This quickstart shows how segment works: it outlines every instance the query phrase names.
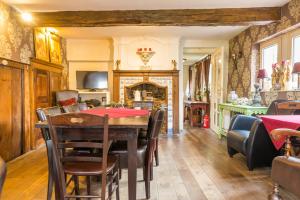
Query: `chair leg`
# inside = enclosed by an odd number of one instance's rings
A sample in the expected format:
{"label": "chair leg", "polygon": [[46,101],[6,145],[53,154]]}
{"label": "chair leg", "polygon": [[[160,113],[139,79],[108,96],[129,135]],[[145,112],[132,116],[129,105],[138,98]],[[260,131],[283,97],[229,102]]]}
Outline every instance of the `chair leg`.
{"label": "chair leg", "polygon": [[273,187],[273,191],[268,197],[269,200],[282,200],[282,198],[279,193],[279,186],[276,182]]}
{"label": "chair leg", "polygon": [[[87,176],[86,178],[87,186],[87,194],[90,195],[91,195],[91,176]],[[89,197],[88,199],[90,199]]]}
{"label": "chair leg", "polygon": [[237,152],[237,151],[230,147],[227,147],[228,153],[231,158],[233,157],[233,154],[234,156]]}
{"label": "chair leg", "polygon": [[156,166],[159,166],[159,161],[158,148],[158,138],[156,141],[156,148],[154,152],[155,156],[155,160]]}
{"label": "chair leg", "polygon": [[[120,200],[119,189],[119,174],[117,174],[116,177],[116,186],[117,184],[116,193],[116,200]],[[118,169],[117,170],[118,172]]]}
{"label": "chair leg", "polygon": [[[112,190],[113,182],[111,182],[108,186],[108,200],[111,200]],[[113,175],[112,174],[112,176],[113,176]]]}
{"label": "chair leg", "polygon": [[47,200],[51,200],[53,189],[53,179],[52,174],[49,170],[48,179],[48,185],[47,196]]}
{"label": "chair leg", "polygon": [[146,195],[146,199],[150,199],[150,181],[151,177],[150,179],[151,173],[151,163],[147,163],[147,165],[145,167],[145,187]]}
{"label": "chair leg", "polygon": [[150,169],[150,181],[154,180],[153,179],[153,162],[151,162]]}
{"label": "chair leg", "polygon": [[[80,195],[79,183],[78,176],[73,176],[74,184],[75,191],[75,195]],[[80,198],[76,198],[76,200],[80,200]]]}

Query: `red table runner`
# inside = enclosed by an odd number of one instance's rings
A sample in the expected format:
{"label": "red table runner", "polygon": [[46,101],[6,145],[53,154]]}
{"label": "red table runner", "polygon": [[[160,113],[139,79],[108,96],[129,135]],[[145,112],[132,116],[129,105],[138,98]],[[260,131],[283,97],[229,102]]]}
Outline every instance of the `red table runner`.
{"label": "red table runner", "polygon": [[[296,130],[300,128],[300,115],[264,115],[259,117],[263,120],[263,122],[265,127],[269,134],[271,133],[272,130],[279,128],[287,128]],[[274,139],[270,136],[275,147],[278,150],[283,146],[285,142],[285,138],[283,137],[282,139],[278,140],[272,140]]]}
{"label": "red table runner", "polygon": [[140,110],[124,108],[93,108],[93,109],[81,111],[81,112],[91,114],[102,116],[103,116],[106,114],[108,114],[110,118],[118,118],[127,117],[140,116],[144,116],[149,114],[149,111],[147,110]]}

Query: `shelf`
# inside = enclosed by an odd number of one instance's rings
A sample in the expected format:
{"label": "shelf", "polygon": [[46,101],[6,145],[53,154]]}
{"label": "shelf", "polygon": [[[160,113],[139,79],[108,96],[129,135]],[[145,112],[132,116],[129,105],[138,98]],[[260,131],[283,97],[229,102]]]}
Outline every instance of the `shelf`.
{"label": "shelf", "polygon": [[79,94],[106,94],[110,92],[108,91],[94,91],[96,92],[88,91],[79,91]]}

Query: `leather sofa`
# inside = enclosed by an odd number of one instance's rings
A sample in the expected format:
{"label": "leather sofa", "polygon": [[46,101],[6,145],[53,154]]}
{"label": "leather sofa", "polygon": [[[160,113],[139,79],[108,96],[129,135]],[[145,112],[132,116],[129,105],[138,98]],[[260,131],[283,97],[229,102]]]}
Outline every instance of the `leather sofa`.
{"label": "leather sofa", "polygon": [[275,157],[280,153],[275,148],[272,143],[271,139],[261,120],[261,119],[251,116],[241,115],[237,115],[232,118],[228,132],[227,137],[227,148],[229,156],[232,157],[236,154],[240,153],[247,157],[246,158],[247,166],[250,171],[254,169],[257,166],[261,166],[265,165],[270,166],[274,157]]}

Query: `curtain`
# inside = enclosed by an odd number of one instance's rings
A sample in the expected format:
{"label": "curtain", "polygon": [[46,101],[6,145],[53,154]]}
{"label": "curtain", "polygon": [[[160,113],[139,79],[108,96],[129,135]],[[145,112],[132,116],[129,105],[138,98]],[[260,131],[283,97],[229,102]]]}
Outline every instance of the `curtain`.
{"label": "curtain", "polygon": [[[199,91],[203,94],[206,95],[207,100],[209,103],[209,92],[205,92],[205,90],[208,90],[210,65],[211,60],[211,56],[209,55],[200,61],[194,64],[189,67],[189,88],[190,94],[192,99],[195,99],[198,91]],[[195,81],[193,83],[192,78],[193,77],[195,77]]]}

